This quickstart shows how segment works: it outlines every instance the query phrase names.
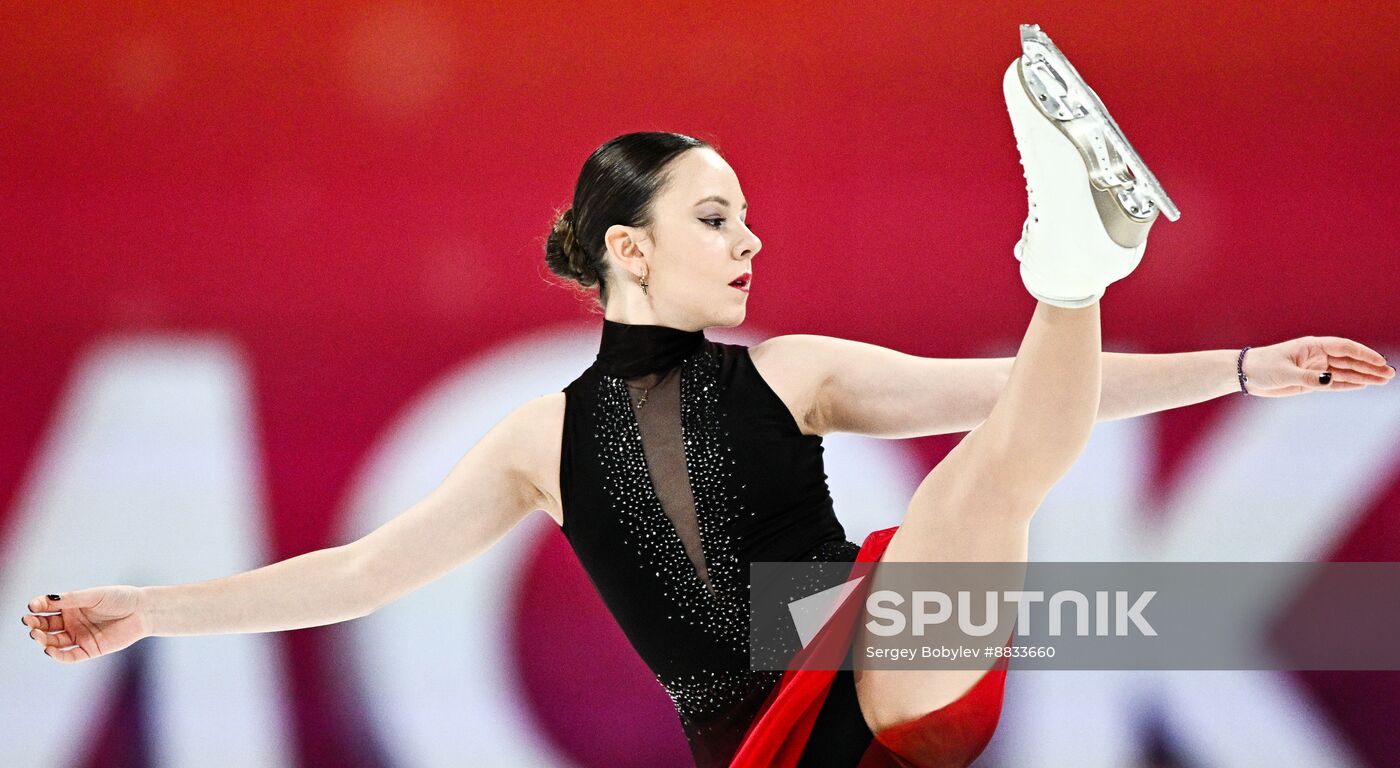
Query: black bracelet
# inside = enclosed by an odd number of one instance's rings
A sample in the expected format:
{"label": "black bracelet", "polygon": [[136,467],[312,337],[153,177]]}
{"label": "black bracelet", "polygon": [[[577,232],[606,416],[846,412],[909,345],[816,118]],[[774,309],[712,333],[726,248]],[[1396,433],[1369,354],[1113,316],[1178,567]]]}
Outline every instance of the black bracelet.
{"label": "black bracelet", "polygon": [[1237,363],[1237,374],[1240,385],[1241,393],[1247,395],[1249,394],[1245,386],[1248,379],[1244,374],[1242,369],[1242,365],[1245,354],[1250,347],[1246,346],[1240,351]]}

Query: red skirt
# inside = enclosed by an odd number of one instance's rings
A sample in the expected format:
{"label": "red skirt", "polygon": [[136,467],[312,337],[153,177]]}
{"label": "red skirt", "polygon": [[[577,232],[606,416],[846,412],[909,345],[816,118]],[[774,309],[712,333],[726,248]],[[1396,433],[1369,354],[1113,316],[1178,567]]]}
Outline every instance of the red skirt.
{"label": "red skirt", "polygon": [[[796,654],[748,730],[731,764],[731,768],[792,768],[800,758],[839,665],[851,644],[870,579],[864,579],[851,593],[808,645]],[[999,722],[1008,657],[1002,657],[960,698],[919,718],[875,733],[856,768],[946,768],[967,766],[985,749]],[[851,579],[869,575],[887,547],[898,526],[872,532],[864,541],[851,571]]]}

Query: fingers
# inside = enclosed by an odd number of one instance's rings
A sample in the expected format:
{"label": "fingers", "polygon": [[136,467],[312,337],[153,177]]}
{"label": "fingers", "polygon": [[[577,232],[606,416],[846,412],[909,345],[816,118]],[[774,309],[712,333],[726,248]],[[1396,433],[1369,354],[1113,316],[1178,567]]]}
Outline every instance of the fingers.
{"label": "fingers", "polygon": [[76,645],[78,644],[67,631],[60,631],[51,633],[36,629],[31,629],[29,635],[42,648],[47,647],[64,648]]}
{"label": "fingers", "polygon": [[1384,357],[1368,347],[1352,340],[1333,336],[1320,336],[1315,338],[1329,357],[1352,358],[1358,362],[1369,366],[1369,370],[1373,370],[1378,373],[1384,370],[1390,370]]}
{"label": "fingers", "polygon": [[1367,362],[1357,360],[1353,358],[1329,358],[1328,363],[1329,368],[1336,369],[1343,368],[1365,377],[1366,383],[1383,384],[1389,381],[1395,375],[1395,371],[1387,366],[1377,366]]}
{"label": "fingers", "polygon": [[[71,636],[66,630],[64,619],[58,608],[62,601],[61,595],[47,595],[33,598],[27,606],[34,613],[21,617],[22,623],[29,628],[29,635],[45,650],[59,642],[66,646],[75,644]],[[48,610],[52,613],[43,613]]]}
{"label": "fingers", "polygon": [[32,625],[39,619],[60,619],[58,616],[45,617],[39,616],[27,616],[25,624],[31,627],[29,635],[47,656],[62,663],[72,663],[89,659],[93,656],[85,649],[81,647],[69,632],[63,629],[53,630],[42,629]]}
{"label": "fingers", "polygon": [[53,646],[49,646],[44,648],[44,653],[50,657],[62,663],[73,663],[87,660],[92,658],[87,651],[78,646],[68,649],[61,649]]}
{"label": "fingers", "polygon": [[57,631],[65,628],[63,617],[59,614],[51,615],[34,615],[30,614],[21,618],[22,623],[29,628],[44,631]]}
{"label": "fingers", "polygon": [[1329,359],[1328,366],[1334,370],[1345,369],[1350,371],[1363,378],[1366,383],[1379,385],[1387,383],[1395,376],[1395,372],[1388,367],[1378,367],[1352,359]]}
{"label": "fingers", "polygon": [[42,649],[47,653],[50,648],[56,651],[72,646],[77,646],[77,642],[67,630],[62,615],[28,615],[21,618],[22,623],[29,628],[29,636]]}
{"label": "fingers", "polygon": [[111,589],[107,587],[99,587],[37,596],[30,601],[28,606],[31,611],[36,613],[57,611],[63,609],[88,608],[96,607],[100,605],[105,595],[110,594]]}
{"label": "fingers", "polygon": [[[62,629],[54,631],[50,631],[36,627],[31,627],[29,634],[46,655],[58,661],[68,663],[90,659],[91,655],[79,645],[69,632]],[[45,618],[55,619],[60,617],[32,617],[24,617],[31,620]]]}
{"label": "fingers", "polygon": [[57,594],[53,594],[38,596],[30,600],[28,604],[29,610],[33,613],[55,612],[66,606],[62,604],[62,593]]}
{"label": "fingers", "polygon": [[21,621],[29,630],[29,635],[47,656],[61,663],[74,663],[92,658],[91,654],[79,645],[70,632],[60,611],[64,608],[80,608],[84,600],[71,598],[81,597],[80,593],[57,593],[34,597],[27,605],[32,614],[21,617]]}
{"label": "fingers", "polygon": [[1352,389],[1356,386],[1337,387],[1336,382],[1341,381],[1349,384],[1370,385],[1382,385],[1388,383],[1395,375],[1397,371],[1386,363],[1385,358],[1374,350],[1353,340],[1332,336],[1312,337],[1328,357],[1328,368],[1334,372],[1333,384],[1328,388],[1341,389]]}
{"label": "fingers", "polygon": [[1317,385],[1321,388],[1339,389],[1339,382],[1358,387],[1368,385],[1378,385],[1386,383],[1390,378],[1363,372],[1347,366],[1338,361],[1329,361],[1328,368],[1332,373],[1331,383],[1327,385]]}
{"label": "fingers", "polygon": [[80,592],[61,592],[54,595],[41,595],[29,601],[29,616],[20,617],[20,623],[29,628],[29,638],[43,650],[43,654],[56,662],[67,664],[83,662],[94,657],[90,651],[79,644],[70,629],[91,632],[92,628],[83,622],[83,611],[69,610],[69,618],[75,622],[71,627],[60,612],[64,609],[81,609],[97,602],[97,596],[87,594],[96,590],[80,590]]}

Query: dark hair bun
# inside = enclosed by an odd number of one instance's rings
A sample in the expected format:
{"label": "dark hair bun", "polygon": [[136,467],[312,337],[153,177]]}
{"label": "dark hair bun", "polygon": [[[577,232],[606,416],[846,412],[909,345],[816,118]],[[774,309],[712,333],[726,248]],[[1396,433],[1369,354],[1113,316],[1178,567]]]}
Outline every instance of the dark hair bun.
{"label": "dark hair bun", "polygon": [[608,255],[604,241],[608,229],[615,225],[646,229],[652,226],[654,201],[667,182],[666,168],[672,160],[686,151],[700,147],[713,147],[707,142],[681,134],[665,132],[634,132],[615,137],[595,149],[584,163],[573,190],[569,207],[556,214],[545,242],[545,263],[553,273],[586,289],[599,286],[594,300],[604,307],[611,293]]}
{"label": "dark hair bun", "polygon": [[570,207],[562,212],[554,222],[546,243],[546,261],[551,271],[564,278],[576,281],[583,287],[588,287],[598,283],[598,275],[588,264],[587,256],[578,238],[574,223],[574,210]]}

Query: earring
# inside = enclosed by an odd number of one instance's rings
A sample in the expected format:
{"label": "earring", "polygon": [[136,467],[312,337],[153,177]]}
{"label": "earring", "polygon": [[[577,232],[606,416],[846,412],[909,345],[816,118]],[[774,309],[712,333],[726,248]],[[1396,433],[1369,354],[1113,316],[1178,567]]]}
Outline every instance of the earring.
{"label": "earring", "polygon": [[647,275],[648,274],[644,273],[640,280],[640,285],[645,295],[649,296],[648,287]]}

